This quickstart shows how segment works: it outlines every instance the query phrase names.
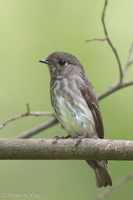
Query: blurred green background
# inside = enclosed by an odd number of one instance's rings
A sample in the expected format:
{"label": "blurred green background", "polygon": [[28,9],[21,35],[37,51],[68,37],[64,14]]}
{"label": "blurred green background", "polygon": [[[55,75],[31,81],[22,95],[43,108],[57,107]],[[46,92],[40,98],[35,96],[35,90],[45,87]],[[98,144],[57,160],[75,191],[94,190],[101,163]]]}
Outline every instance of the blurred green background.
{"label": "blurred green background", "polygon": [[[101,17],[104,1],[90,0],[77,1],[77,0],[38,0],[1,0],[0,3],[0,104],[0,123],[12,116],[22,113],[26,111],[26,104],[28,102],[32,111],[53,111],[50,103],[49,90],[49,73],[47,67],[38,62],[39,59],[45,58],[51,53],[55,51],[65,51],[73,54],[80,60],[84,67],[86,72],[94,86],[98,95],[109,87],[117,80],[119,73],[116,60],[110,48],[106,42],[96,42],[86,43],[85,40],[95,37],[104,37],[101,21]],[[90,200],[103,191],[98,191],[95,185],[94,174],[84,161],[0,161],[0,199],[9,199],[11,194],[23,194],[21,197],[10,197],[13,199],[24,199],[28,198],[24,194],[29,194],[28,199],[51,200],[55,199],[62,200],[73,199],[80,200],[81,198],[85,200]],[[100,106],[102,111],[105,127],[105,138],[120,139],[132,140],[133,136],[133,86],[119,91],[100,101]],[[106,22],[110,36],[119,53],[123,66],[125,66],[130,46],[133,40],[133,30],[132,26],[133,18],[133,0],[118,0],[120,1],[110,0],[108,6],[106,16]],[[29,117],[13,122],[6,126],[1,132],[1,138],[11,138],[15,137],[22,132],[38,125],[49,119],[49,117]],[[120,161],[110,161],[109,166],[112,176],[113,182],[125,175],[133,169],[133,162]],[[133,193],[132,187],[133,181],[129,181],[113,192],[107,199],[111,200],[118,199],[132,199]],[[52,138],[56,135],[62,136],[66,134],[61,128],[59,124],[40,134],[33,138]],[[125,80],[133,79],[133,66],[126,76]],[[39,194],[38,196],[30,196],[30,193]]]}

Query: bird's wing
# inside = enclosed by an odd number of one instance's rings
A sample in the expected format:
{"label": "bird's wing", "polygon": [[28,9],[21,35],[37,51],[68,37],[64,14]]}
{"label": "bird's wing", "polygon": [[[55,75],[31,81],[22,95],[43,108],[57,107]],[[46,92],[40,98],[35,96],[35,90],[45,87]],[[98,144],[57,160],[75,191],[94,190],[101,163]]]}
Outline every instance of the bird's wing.
{"label": "bird's wing", "polygon": [[81,91],[81,93],[85,100],[88,106],[92,113],[94,120],[97,133],[99,137],[100,138],[104,138],[104,129],[102,117],[101,112],[99,108],[98,101],[94,90],[93,87],[87,77],[83,77],[85,78],[84,81],[84,86],[82,86]]}

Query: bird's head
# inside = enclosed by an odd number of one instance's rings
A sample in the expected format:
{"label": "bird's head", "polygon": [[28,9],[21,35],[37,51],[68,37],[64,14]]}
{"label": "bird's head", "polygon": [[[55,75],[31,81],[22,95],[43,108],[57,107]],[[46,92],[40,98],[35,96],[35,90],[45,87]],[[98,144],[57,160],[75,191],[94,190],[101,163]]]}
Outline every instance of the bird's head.
{"label": "bird's head", "polygon": [[76,73],[80,71],[83,72],[83,68],[81,64],[76,57],[71,54],[64,52],[57,52],[59,51],[55,52],[51,54],[45,59],[39,60],[39,62],[44,63],[48,65],[51,77],[52,78],[56,78],[54,79],[58,78],[58,79],[68,75],[71,73],[71,74]]}

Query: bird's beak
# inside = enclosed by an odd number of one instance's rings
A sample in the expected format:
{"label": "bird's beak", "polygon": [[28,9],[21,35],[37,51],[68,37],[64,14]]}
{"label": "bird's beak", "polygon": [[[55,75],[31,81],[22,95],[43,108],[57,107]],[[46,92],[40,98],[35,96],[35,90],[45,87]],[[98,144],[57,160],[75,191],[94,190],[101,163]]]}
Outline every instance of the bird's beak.
{"label": "bird's beak", "polygon": [[47,64],[53,64],[51,63],[46,59],[41,59],[43,60],[39,60],[39,62]]}

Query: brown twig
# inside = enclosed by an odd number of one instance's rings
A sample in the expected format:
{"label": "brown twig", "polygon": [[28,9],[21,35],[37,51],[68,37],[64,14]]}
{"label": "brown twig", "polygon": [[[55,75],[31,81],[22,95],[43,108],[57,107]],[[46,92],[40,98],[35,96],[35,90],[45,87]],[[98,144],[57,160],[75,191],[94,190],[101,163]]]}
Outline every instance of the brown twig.
{"label": "brown twig", "polygon": [[119,68],[120,78],[120,82],[122,82],[123,75],[122,66],[120,59],[120,58],[117,51],[110,38],[108,32],[105,21],[105,16],[108,3],[108,0],[105,0],[104,7],[102,13],[101,21],[102,21],[103,28],[105,36],[104,38],[94,38],[86,40],[86,42],[97,41],[107,41],[113,52],[116,58]]}
{"label": "brown twig", "polygon": [[133,63],[133,42],[130,48],[128,58],[126,63],[125,68],[123,71],[123,75],[125,76],[129,68]]}
{"label": "brown twig", "polygon": [[107,37],[103,38],[94,38],[86,40],[86,42],[97,41],[106,41],[107,39]]}
{"label": "brown twig", "polygon": [[133,171],[131,172],[127,175],[123,177],[114,183],[112,187],[109,187],[109,188],[105,190],[97,196],[94,200],[99,200],[103,199],[111,194],[112,192],[123,184],[132,179],[133,179]]}
{"label": "brown twig", "polygon": [[133,80],[125,82],[123,82],[123,79],[129,69],[129,68],[133,63],[133,43],[130,49],[126,65],[124,69],[122,67],[121,61],[118,53],[109,36],[107,28],[105,21],[106,9],[107,9],[108,1],[109,0],[105,0],[101,19],[105,36],[105,38],[93,38],[85,41],[88,41],[86,42],[97,41],[107,41],[114,54],[118,64],[119,70],[119,79],[108,89],[104,92],[99,95],[98,94],[98,99],[100,100],[113,93],[116,92],[116,91],[128,86],[133,85]]}
{"label": "brown twig", "polygon": [[106,97],[107,96],[108,96],[113,93],[117,91],[118,90],[123,89],[121,88],[127,87],[133,85],[133,80],[129,81],[128,81],[124,83],[121,83],[121,84],[118,82],[115,83],[114,86],[113,86],[104,92],[99,95],[98,94],[98,99],[99,101]]}
{"label": "brown twig", "polygon": [[0,129],[1,129],[9,123],[9,122],[17,120],[27,116],[50,116],[55,117],[54,113],[50,112],[41,112],[37,111],[35,112],[31,112],[30,109],[29,104],[25,105],[27,106],[27,111],[26,112],[16,116],[14,116],[6,120],[0,125]]}
{"label": "brown twig", "polygon": [[119,67],[120,81],[121,83],[122,81],[123,76],[122,65],[120,59],[120,58],[117,51],[112,42],[109,36],[105,21],[105,16],[108,3],[108,0],[105,0],[104,6],[102,14],[102,18],[101,21],[102,19],[103,28],[106,38],[107,36],[107,41],[113,52],[115,56]]}
{"label": "brown twig", "polygon": [[[118,80],[115,84],[114,82],[114,85],[99,95],[98,94],[98,99],[99,101],[109,95],[117,91],[118,90],[123,89],[121,88],[127,87],[133,85],[133,80],[132,80],[125,82]],[[133,63],[133,44],[132,44],[130,49],[129,52],[128,58],[124,69],[123,70],[123,76],[122,81],[125,76],[130,67]]]}

